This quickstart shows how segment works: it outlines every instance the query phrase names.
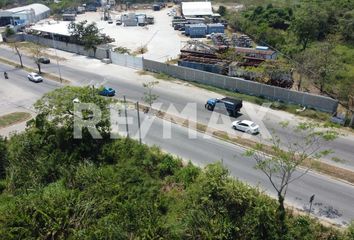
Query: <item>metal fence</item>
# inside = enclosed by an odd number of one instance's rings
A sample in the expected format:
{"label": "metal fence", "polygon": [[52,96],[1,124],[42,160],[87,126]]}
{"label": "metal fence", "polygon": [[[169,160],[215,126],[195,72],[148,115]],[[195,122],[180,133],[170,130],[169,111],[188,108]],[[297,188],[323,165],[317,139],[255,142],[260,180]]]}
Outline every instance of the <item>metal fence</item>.
{"label": "metal fence", "polygon": [[256,96],[261,96],[272,100],[281,101],[287,103],[297,104],[318,110],[331,113],[337,111],[338,101],[328,97],[302,92],[277,87],[237,78],[211,73],[189,68],[183,67],[157,62],[151,60],[143,59],[143,64],[144,70],[160,73],[164,73],[183,80],[206,84],[212,86]]}
{"label": "metal fence", "polygon": [[123,54],[115,53],[117,52],[110,51],[110,58],[113,64],[141,70],[143,69],[143,58],[139,57],[132,56]]}

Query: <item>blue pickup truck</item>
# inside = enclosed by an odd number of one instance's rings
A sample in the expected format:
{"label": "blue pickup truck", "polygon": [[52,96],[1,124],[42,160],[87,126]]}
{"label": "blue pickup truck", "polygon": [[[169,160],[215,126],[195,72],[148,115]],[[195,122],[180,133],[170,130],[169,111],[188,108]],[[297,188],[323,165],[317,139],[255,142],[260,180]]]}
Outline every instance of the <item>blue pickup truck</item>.
{"label": "blue pickup truck", "polygon": [[220,111],[226,110],[229,115],[232,116],[236,116],[242,107],[242,100],[233,99],[233,98],[226,97],[221,99],[215,98],[209,99],[205,105],[205,108],[211,111],[217,110]]}
{"label": "blue pickup truck", "polygon": [[116,92],[114,89],[107,87],[105,87],[99,90],[99,94],[102,96],[115,96]]}

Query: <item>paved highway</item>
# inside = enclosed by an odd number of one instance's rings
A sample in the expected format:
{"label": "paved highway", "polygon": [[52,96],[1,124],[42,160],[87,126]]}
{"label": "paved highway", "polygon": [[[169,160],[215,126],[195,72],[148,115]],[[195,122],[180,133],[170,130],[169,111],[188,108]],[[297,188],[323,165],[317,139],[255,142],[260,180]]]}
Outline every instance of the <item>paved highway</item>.
{"label": "paved highway", "polygon": [[[141,113],[142,123],[142,133],[147,132],[143,142],[149,145],[158,145],[165,151],[181,157],[186,160],[190,160],[195,164],[202,166],[217,161],[222,160],[223,164],[230,170],[231,175],[252,185],[257,186],[271,195],[275,193],[264,175],[253,168],[254,164],[253,160],[242,155],[245,150],[241,147],[237,146],[197,133],[197,139],[188,139],[188,129],[174,124],[172,124],[171,138],[165,140],[162,136],[163,120],[152,117]],[[290,187],[288,193],[287,203],[301,209],[308,207],[308,201],[311,195],[315,193],[314,210],[314,214],[340,224],[347,223],[354,218],[354,187],[350,185],[313,173],[312,172],[295,182]],[[0,94],[2,102],[7,99],[12,101],[8,104],[20,105],[27,108],[37,99],[45,93],[61,86],[48,80],[38,84],[30,82],[26,79],[26,72],[21,70],[16,70],[9,73],[11,79],[7,80],[0,78]],[[130,136],[137,137],[136,111],[129,110],[129,116],[133,117],[133,122],[130,126]],[[0,64],[0,71],[5,69],[8,71],[10,67]],[[152,123],[149,129],[145,127],[149,125],[149,121]],[[118,129],[126,129],[121,124]],[[19,89],[24,95],[19,94]]]}
{"label": "paved highway", "polygon": [[[145,91],[140,82],[130,79],[126,79],[114,73],[111,73],[99,67],[95,68],[94,64],[97,60],[92,59],[92,71],[84,71],[78,66],[72,65],[68,62],[62,61],[60,67],[62,76],[66,79],[74,80],[73,84],[82,85],[86,85],[92,83],[101,83],[105,80],[105,84],[119,90],[120,95],[123,94],[129,99],[140,102]],[[204,124],[208,124],[212,113],[204,109],[204,104],[208,97],[217,97],[217,94],[211,94],[207,96],[199,96],[181,91],[178,87],[163,86],[161,82],[154,90],[159,97],[158,101],[163,104],[161,109],[167,110],[172,102],[175,108],[179,111],[183,110],[188,103],[197,103],[197,121]],[[265,129],[272,130],[274,128],[281,139],[287,139],[295,134],[285,129],[279,128],[279,122],[282,116],[278,111],[269,111],[263,115],[261,112],[256,112],[253,104],[244,103],[244,106],[238,119],[250,119],[261,125],[261,133],[266,134]],[[332,164],[349,169],[354,170],[354,152],[353,148],[354,144],[354,136],[343,136],[330,143],[326,148],[334,149],[334,153],[325,157],[324,160]],[[0,56],[18,62],[18,57],[10,50],[0,48]],[[42,64],[43,71],[58,74],[58,67],[53,60],[52,64],[46,65]],[[234,133],[241,135],[239,132],[234,132],[230,127],[230,123],[219,125],[212,124],[211,127],[228,132],[232,131]],[[35,64],[31,58],[23,56],[24,64],[36,68]],[[259,140],[259,136],[253,137],[254,140]],[[332,161],[333,156],[339,161]],[[291,122],[296,122],[296,119],[290,119]],[[235,118],[231,118],[229,121],[235,120]],[[267,141],[265,138],[263,141]]]}

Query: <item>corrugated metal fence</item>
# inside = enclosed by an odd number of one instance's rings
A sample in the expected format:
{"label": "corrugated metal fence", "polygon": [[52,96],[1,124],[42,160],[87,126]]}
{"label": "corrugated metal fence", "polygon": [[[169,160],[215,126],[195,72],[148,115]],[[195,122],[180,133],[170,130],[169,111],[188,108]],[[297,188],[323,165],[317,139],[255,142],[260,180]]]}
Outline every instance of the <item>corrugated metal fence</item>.
{"label": "corrugated metal fence", "polygon": [[327,97],[308,93],[295,91],[278,87],[268,85],[242,79],[211,73],[189,68],[166,64],[145,59],[144,58],[143,63],[144,70],[161,73],[164,73],[177,78],[184,80],[196,82],[205,84],[229,90],[236,91],[250,95],[261,96],[273,100],[296,104],[316,109],[321,111],[333,113],[337,110],[338,102],[337,100]]}

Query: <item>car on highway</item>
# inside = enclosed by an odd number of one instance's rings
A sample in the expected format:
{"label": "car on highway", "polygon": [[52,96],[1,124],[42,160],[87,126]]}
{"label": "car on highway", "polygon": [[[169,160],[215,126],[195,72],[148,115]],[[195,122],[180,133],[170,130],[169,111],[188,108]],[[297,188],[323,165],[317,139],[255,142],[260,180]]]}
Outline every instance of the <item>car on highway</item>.
{"label": "car on highway", "polygon": [[103,87],[103,88],[99,90],[99,94],[102,96],[115,96],[116,92],[113,88],[107,87]]}
{"label": "car on highway", "polygon": [[237,116],[237,114],[240,110],[242,107],[242,100],[226,97],[221,99],[217,98],[212,98],[207,101],[205,105],[205,108],[211,111],[217,110],[220,111],[225,112],[225,109],[229,115],[232,116]]}
{"label": "car on highway", "polygon": [[248,120],[237,120],[232,123],[232,128],[236,130],[238,130],[251,134],[255,134],[259,133],[259,126],[253,122]]}
{"label": "car on highway", "polygon": [[27,75],[28,80],[29,80],[36,83],[43,82],[43,79],[39,74],[32,72]]}
{"label": "car on highway", "polygon": [[39,59],[38,57],[38,62],[44,64],[50,64],[50,59],[45,57],[40,57]]}

